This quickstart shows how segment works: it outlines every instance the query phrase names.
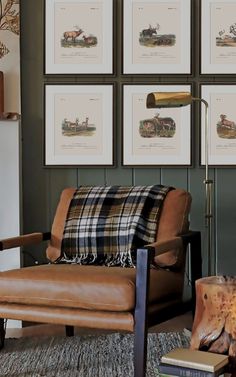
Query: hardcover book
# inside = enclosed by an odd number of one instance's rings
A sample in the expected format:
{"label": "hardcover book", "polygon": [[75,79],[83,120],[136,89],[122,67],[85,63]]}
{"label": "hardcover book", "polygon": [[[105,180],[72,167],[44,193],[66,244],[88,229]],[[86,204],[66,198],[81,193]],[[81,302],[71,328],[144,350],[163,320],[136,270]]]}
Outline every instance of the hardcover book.
{"label": "hardcover book", "polygon": [[191,377],[217,377],[223,374],[224,372],[225,367],[224,366],[219,369],[215,372],[211,372],[203,370],[196,369],[194,368],[184,367],[176,365],[172,365],[168,364],[160,363],[159,368],[158,366],[159,374],[164,375],[172,376]]}
{"label": "hardcover book", "polygon": [[175,365],[211,372],[216,372],[221,368],[228,364],[228,356],[220,354],[189,349],[185,348],[176,348],[161,358],[161,362],[166,364]]}

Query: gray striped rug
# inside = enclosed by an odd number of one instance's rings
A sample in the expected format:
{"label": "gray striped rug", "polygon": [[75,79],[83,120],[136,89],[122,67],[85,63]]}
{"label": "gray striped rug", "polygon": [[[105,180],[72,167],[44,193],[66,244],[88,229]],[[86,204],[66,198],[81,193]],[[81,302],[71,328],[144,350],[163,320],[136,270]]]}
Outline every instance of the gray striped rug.
{"label": "gray striped rug", "polygon": [[[57,337],[28,337],[17,339],[6,339],[6,343],[4,349],[0,351],[0,376],[15,377],[28,377],[28,376],[41,377],[133,377],[133,334],[121,334],[115,333],[113,334],[94,336],[77,336],[69,338],[57,336]],[[189,337],[184,333],[153,333],[148,335],[148,350],[147,377],[154,377],[158,376],[158,364],[161,356],[176,347],[188,347],[189,343]]]}

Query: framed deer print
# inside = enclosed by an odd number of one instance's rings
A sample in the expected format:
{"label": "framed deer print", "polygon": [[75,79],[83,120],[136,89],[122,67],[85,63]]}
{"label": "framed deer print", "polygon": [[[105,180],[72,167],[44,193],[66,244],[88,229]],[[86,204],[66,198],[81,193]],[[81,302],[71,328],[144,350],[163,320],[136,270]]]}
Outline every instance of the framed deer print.
{"label": "framed deer print", "polygon": [[191,74],[191,0],[186,0],[123,0],[123,74]]}
{"label": "framed deer print", "polygon": [[113,74],[113,0],[45,0],[45,74]]}
{"label": "framed deer print", "polygon": [[201,5],[201,74],[236,74],[236,0],[202,0]]}
{"label": "framed deer print", "polygon": [[[236,106],[235,108],[236,100],[236,85],[221,85],[209,84],[201,86],[201,97],[207,101],[209,106],[208,126],[208,145],[209,155],[208,157],[209,165],[220,166],[229,166],[236,165]],[[203,104],[201,115],[201,164],[204,165],[205,163],[204,153],[205,149],[205,119],[204,106]]]}
{"label": "framed deer print", "polygon": [[157,91],[164,92],[172,91],[176,92],[191,91],[191,85],[125,85],[123,87],[123,165],[134,166],[173,166],[180,165],[191,166],[191,107],[152,109],[146,107],[146,100],[148,93]]}
{"label": "framed deer print", "polygon": [[101,85],[78,85],[74,84],[68,85],[61,85],[45,84],[45,165],[54,167],[67,165],[74,166],[113,166],[113,84]]}

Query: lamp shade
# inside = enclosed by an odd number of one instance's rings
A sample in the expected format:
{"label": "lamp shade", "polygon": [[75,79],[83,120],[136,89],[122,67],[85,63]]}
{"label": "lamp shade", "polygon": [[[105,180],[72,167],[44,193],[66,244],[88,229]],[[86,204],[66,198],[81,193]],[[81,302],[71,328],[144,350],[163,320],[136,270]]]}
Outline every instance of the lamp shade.
{"label": "lamp shade", "polygon": [[149,108],[170,108],[177,107],[186,106],[192,103],[192,97],[191,93],[187,92],[154,92],[148,94],[146,102],[146,107]]}

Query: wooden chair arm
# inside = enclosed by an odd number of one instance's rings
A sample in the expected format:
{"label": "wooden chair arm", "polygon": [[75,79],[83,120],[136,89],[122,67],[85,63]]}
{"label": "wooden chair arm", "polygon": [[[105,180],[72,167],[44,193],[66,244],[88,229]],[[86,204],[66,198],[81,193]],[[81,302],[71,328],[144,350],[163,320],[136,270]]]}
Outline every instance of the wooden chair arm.
{"label": "wooden chair arm", "polygon": [[201,233],[198,231],[191,231],[191,230],[186,233],[179,236],[177,236],[163,240],[155,242],[151,244],[145,245],[144,248],[154,248],[155,252],[154,256],[159,255],[168,251],[171,249],[173,249],[181,247],[186,247],[189,243],[191,246],[192,250],[191,254],[195,254],[191,257],[199,261],[201,265],[202,261],[201,260]]}
{"label": "wooden chair arm", "polygon": [[46,240],[50,240],[51,236],[50,232],[45,233],[39,232],[37,233],[32,233],[20,236],[4,239],[0,240],[0,251],[12,248],[30,245],[39,243]]}
{"label": "wooden chair arm", "polygon": [[[152,263],[156,253],[158,255],[176,247],[182,246],[187,248],[188,245],[190,245],[189,251],[190,253],[190,267],[192,295],[192,311],[194,316],[195,310],[196,295],[195,290],[195,281],[202,277],[202,267],[201,244],[201,233],[198,231],[190,231],[186,233],[179,236],[153,243],[145,246],[141,249],[138,249],[137,256],[136,290],[136,296],[139,301],[139,305],[142,310],[142,313],[146,313],[144,307],[147,302],[149,283],[149,276],[150,264]],[[140,314],[137,310],[137,314],[136,318],[140,318]],[[151,322],[151,318],[149,318],[149,325]]]}
{"label": "wooden chair arm", "polygon": [[155,256],[159,255],[168,251],[172,249],[183,247],[183,241],[181,237],[172,237],[174,238],[169,238],[165,240],[158,241],[151,244],[146,245],[143,247],[154,248],[155,250]]}

